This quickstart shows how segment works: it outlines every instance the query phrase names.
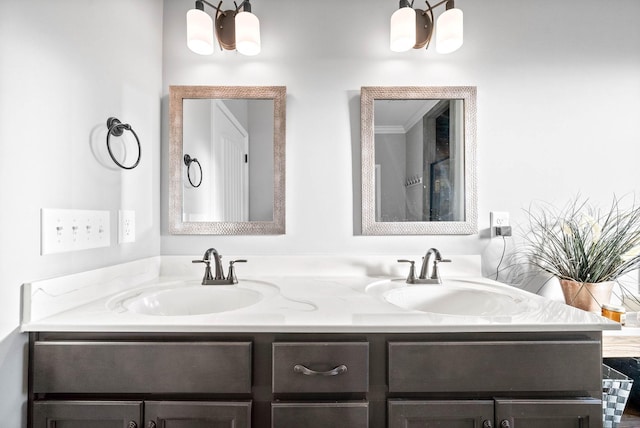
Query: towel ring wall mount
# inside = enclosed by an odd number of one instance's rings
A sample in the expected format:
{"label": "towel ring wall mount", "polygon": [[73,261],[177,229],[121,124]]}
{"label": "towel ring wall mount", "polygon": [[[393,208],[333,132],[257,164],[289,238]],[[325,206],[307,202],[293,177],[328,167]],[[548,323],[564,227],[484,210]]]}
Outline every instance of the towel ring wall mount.
{"label": "towel ring wall mount", "polygon": [[[187,167],[187,176],[188,180],[192,187],[196,188],[200,186],[202,183],[203,176],[202,175],[202,167],[200,163],[197,158],[193,157],[193,159],[189,154],[185,154],[183,158],[184,163]],[[198,166],[200,171],[200,176],[199,174],[200,179],[197,185],[193,183],[192,179],[191,181],[190,171],[191,165],[196,162]]]}
{"label": "towel ring wall mount", "polygon": [[[140,140],[130,124],[124,124],[118,119],[114,117],[109,117],[107,121],[108,133],[107,131],[106,143],[108,152],[111,158],[120,168],[129,170],[135,168],[139,164],[141,157],[141,147]],[[110,142],[111,136],[119,137],[123,135],[125,130],[131,132],[135,138],[138,149],[138,155],[137,159],[133,165],[129,166],[122,165],[115,157],[112,152]]]}

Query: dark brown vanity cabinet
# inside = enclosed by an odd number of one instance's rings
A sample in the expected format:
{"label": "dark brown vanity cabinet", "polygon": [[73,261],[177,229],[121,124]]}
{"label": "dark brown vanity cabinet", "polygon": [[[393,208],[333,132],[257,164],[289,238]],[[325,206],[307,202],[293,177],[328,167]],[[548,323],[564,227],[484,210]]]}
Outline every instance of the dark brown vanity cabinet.
{"label": "dark brown vanity cabinet", "polygon": [[36,428],[184,428],[242,428],[251,426],[252,358],[252,342],[173,341],[169,342],[134,340],[126,341],[123,337],[112,340],[38,340],[31,343],[30,386],[33,399],[31,427]]}
{"label": "dark brown vanity cabinet", "polygon": [[[393,341],[388,344],[388,376],[389,394],[394,397],[450,397],[455,399],[389,399],[388,404],[389,428],[431,428],[438,427],[459,428],[585,428],[602,427],[602,402],[596,398],[601,387],[601,343],[597,340],[561,340],[479,340],[423,342],[407,342]],[[464,398],[478,396],[474,401]]]}
{"label": "dark brown vanity cabinet", "polygon": [[32,410],[32,426],[42,428],[136,428],[141,427],[143,412],[142,402],[138,401],[90,401],[68,400],[44,400],[33,403]]}
{"label": "dark brown vanity cabinet", "polygon": [[36,401],[33,406],[33,426],[45,428],[200,428],[250,428],[251,410],[251,402],[226,402],[140,401],[136,402],[116,401],[51,400],[51,401]]}
{"label": "dark brown vanity cabinet", "polygon": [[388,400],[389,428],[433,428],[437,427],[458,428],[583,428],[602,426],[602,406],[599,400],[588,398],[584,399],[507,399],[485,400]]}
{"label": "dark brown vanity cabinet", "polygon": [[336,427],[367,428],[369,419],[368,406],[366,399],[369,388],[369,346],[367,342],[277,342],[272,345],[272,391],[274,395],[272,406],[272,428],[287,428],[294,427],[317,428]]}
{"label": "dark brown vanity cabinet", "polygon": [[31,333],[29,373],[29,428],[329,428],[602,428],[601,391],[601,332],[407,333],[58,333]]}

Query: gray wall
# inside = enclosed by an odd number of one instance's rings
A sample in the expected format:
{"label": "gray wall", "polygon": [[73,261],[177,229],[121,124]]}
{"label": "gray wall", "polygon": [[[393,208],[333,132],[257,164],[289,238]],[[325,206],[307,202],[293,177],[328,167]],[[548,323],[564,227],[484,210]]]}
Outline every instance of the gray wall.
{"label": "gray wall", "polygon": [[406,157],[407,147],[407,134],[375,134],[375,164],[380,165],[381,221],[405,221],[407,217],[406,206],[406,193],[405,182],[407,174],[407,161]]}
{"label": "gray wall", "polygon": [[[409,129],[406,135],[406,177],[411,178],[418,176],[423,176],[426,168],[423,165],[423,149],[425,144],[423,134],[422,120],[419,120],[416,124]],[[422,221],[424,212],[423,201],[425,180],[422,184],[417,184],[406,187],[406,220],[413,221]],[[428,170],[426,174],[428,178]]]}
{"label": "gray wall", "polygon": [[[0,234],[0,423],[3,428],[18,428],[26,425],[26,335],[18,333],[20,318],[20,285],[25,282],[69,274],[159,254],[159,163],[161,73],[162,65],[162,0],[118,0],[103,2],[76,0],[55,1],[41,0],[1,0],[0,6],[0,223],[5,226]],[[108,209],[111,216],[111,247],[40,257],[40,208]],[[105,147],[106,121],[111,115],[131,124],[142,142],[142,161],[136,169],[129,171],[119,170],[108,158]],[[117,215],[119,209],[136,210],[136,243],[118,245],[117,240]]]}
{"label": "gray wall", "polygon": [[273,206],[274,190],[273,179],[274,169],[273,165],[274,159],[273,147],[274,131],[274,102],[269,100],[251,100],[248,104],[250,122],[249,127],[249,217],[250,221],[273,221]]}

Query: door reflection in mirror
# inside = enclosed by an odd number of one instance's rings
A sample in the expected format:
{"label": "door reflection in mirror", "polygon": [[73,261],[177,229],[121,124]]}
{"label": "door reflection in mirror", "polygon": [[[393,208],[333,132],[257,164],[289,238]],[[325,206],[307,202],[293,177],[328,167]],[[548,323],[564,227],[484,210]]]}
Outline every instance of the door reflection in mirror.
{"label": "door reflection in mirror", "polygon": [[376,183],[376,222],[465,221],[465,185],[464,181],[465,165],[464,152],[464,99],[375,99],[374,104],[374,124]]}
{"label": "door reflection in mirror", "polygon": [[183,99],[183,152],[195,156],[202,161],[202,184],[197,188],[188,185],[187,168],[184,168],[183,209],[182,217],[183,222],[227,222],[272,221],[274,196],[273,169],[274,101],[269,99]]}

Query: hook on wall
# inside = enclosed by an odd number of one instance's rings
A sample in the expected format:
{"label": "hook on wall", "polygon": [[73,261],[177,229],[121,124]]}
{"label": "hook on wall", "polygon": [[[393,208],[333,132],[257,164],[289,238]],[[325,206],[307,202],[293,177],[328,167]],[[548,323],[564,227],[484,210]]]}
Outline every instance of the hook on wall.
{"label": "hook on wall", "polygon": [[[108,133],[107,131],[106,143],[108,152],[111,158],[120,168],[125,169],[131,169],[135,168],[139,164],[141,157],[141,146],[140,141],[137,135],[133,129],[130,124],[124,124],[118,119],[114,117],[109,117],[107,121]],[[138,148],[138,155],[137,159],[133,165],[129,166],[125,166],[120,163],[115,157],[112,152],[111,148],[110,141],[111,136],[119,137],[122,136],[125,130],[130,131],[133,135],[135,137]]]}
{"label": "hook on wall", "polygon": [[[185,154],[183,158],[184,162],[184,163],[187,167],[187,176],[188,180],[192,187],[196,188],[200,186],[202,182],[203,177],[202,174],[202,168],[200,162],[194,157],[193,159],[189,154]],[[191,165],[196,162],[198,166],[200,171],[199,175],[200,179],[197,185],[192,182],[190,171]]]}

